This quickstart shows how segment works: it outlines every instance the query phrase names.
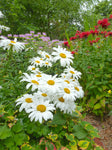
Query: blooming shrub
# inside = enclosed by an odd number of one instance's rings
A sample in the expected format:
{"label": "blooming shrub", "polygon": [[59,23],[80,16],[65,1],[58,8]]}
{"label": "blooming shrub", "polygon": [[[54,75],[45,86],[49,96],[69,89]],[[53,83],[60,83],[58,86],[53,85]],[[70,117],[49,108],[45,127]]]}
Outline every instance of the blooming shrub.
{"label": "blooming shrub", "polygon": [[85,111],[95,113],[93,114],[100,115],[103,120],[103,115],[110,113],[112,108],[112,101],[111,99],[112,95],[107,92],[112,89],[111,72],[112,74],[112,66],[111,64],[112,60],[111,55],[112,57],[112,50],[111,52],[112,46],[112,42],[111,21],[111,14],[110,17],[99,20],[97,26],[94,27],[96,28],[85,32],[77,31],[74,37],[68,38],[68,40],[64,42],[64,46],[68,48],[74,56],[74,63],[73,63],[75,68],[82,72],[83,76],[83,77],[80,81],[85,91],[85,96],[80,100],[79,104],[81,104],[85,110]]}
{"label": "blooming shrub", "polygon": [[[71,53],[65,49],[61,48],[63,47],[58,46],[58,48],[53,48],[54,50],[51,54],[51,55],[46,52],[42,51],[39,51],[39,56],[35,57],[30,60],[31,65],[27,69],[31,72],[30,74],[24,73],[24,75],[22,78],[21,82],[25,81],[29,83],[25,86],[28,90],[31,86],[31,92],[32,90],[33,94],[26,94],[24,95],[20,98],[16,100],[17,104],[16,105],[22,104],[21,105],[19,110],[21,111],[25,108],[26,113],[29,113],[29,117],[31,121],[36,120],[34,121],[39,121],[41,124],[43,119],[46,121],[50,119],[53,119],[53,114],[52,112],[58,108],[65,113],[71,113],[76,110],[75,109],[76,106],[74,102],[78,98],[82,98],[84,94],[83,90],[78,81],[81,75],[81,73],[72,68],[70,64],[73,63],[72,59],[74,58],[73,57]],[[50,74],[51,71],[56,69],[57,67],[56,65],[58,65],[57,74]],[[62,69],[60,74],[58,71],[58,69]]]}

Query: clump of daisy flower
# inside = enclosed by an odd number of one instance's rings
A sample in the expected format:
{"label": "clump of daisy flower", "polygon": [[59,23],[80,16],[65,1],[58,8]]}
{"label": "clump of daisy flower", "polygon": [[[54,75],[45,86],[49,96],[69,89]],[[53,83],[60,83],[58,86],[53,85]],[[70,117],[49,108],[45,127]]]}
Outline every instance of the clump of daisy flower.
{"label": "clump of daisy flower", "polygon": [[[2,30],[9,31],[10,29],[10,28],[3,25],[0,25],[0,30]],[[0,10],[0,18],[3,18],[4,16],[2,12]]]}
{"label": "clump of daisy flower", "polygon": [[1,47],[5,50],[10,50],[10,48],[13,52],[17,51],[16,52],[22,51],[24,48],[25,47],[23,43],[19,42],[18,43],[16,38],[13,40],[7,39],[3,38],[5,39],[1,39],[0,42],[0,47]]}
{"label": "clump of daisy flower", "polygon": [[[57,109],[58,109],[62,112],[68,114],[72,114],[75,110],[76,106],[75,102],[78,98],[82,98],[84,96],[84,92],[78,80],[81,76],[81,73],[73,68],[72,66],[73,60],[72,62],[73,57],[71,53],[64,48],[58,46],[58,48],[54,47],[53,49],[54,51],[50,54],[46,52],[39,50],[37,56],[29,60],[30,64],[27,69],[29,73],[24,73],[22,74],[20,82],[25,82],[26,84],[26,89],[31,90],[31,94],[25,94],[21,97],[16,100],[16,106],[20,105],[19,111],[21,112],[23,110],[27,113],[31,121],[38,121],[41,123],[44,121],[53,120],[53,116]],[[61,67],[61,73],[58,71]]]}

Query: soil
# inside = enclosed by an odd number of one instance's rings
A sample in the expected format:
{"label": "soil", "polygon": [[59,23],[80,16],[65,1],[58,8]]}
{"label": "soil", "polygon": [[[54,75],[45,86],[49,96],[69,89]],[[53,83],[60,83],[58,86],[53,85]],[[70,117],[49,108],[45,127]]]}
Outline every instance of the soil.
{"label": "soil", "polygon": [[92,125],[97,128],[99,132],[100,138],[96,138],[94,139],[96,143],[97,144],[103,147],[104,149],[105,150],[112,150],[112,116],[106,116],[102,122],[100,118],[100,117],[95,116],[90,114],[88,114],[85,118],[84,120],[90,122],[91,124]]}

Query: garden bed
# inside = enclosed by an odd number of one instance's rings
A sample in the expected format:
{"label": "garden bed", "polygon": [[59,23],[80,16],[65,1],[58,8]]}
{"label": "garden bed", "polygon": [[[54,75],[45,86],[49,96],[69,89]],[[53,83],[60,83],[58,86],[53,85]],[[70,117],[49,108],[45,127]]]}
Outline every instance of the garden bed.
{"label": "garden bed", "polygon": [[94,115],[88,114],[85,118],[84,120],[89,122],[95,127],[98,129],[100,136],[100,138],[95,138],[95,141],[98,145],[103,146],[104,150],[112,150],[112,116],[106,116],[102,122],[100,119],[100,118]]}

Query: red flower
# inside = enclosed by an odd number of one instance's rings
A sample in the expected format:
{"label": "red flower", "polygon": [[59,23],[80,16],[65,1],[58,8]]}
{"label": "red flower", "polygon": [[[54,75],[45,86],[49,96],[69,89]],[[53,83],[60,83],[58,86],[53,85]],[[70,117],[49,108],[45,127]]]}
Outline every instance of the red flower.
{"label": "red flower", "polygon": [[75,54],[75,51],[72,51],[71,54]]}
{"label": "red flower", "polygon": [[100,20],[99,19],[98,24],[102,26],[102,28],[106,28],[105,29],[111,24],[109,23],[107,18],[102,19],[104,20]]}
{"label": "red flower", "polygon": [[87,38],[89,36],[90,32],[88,31],[84,32],[81,32],[79,35],[80,38]]}
{"label": "red flower", "polygon": [[112,13],[109,18],[110,19],[112,19]]}
{"label": "red flower", "polygon": [[100,39],[101,38],[96,38],[96,42],[98,42]]}
{"label": "red flower", "polygon": [[65,40],[64,44],[65,46],[70,47],[70,46],[67,40],[66,42]]}
{"label": "red flower", "polygon": [[90,32],[93,36],[96,35],[98,35],[99,31],[95,29],[94,32],[92,29]]}
{"label": "red flower", "polygon": [[75,36],[73,37],[71,37],[70,40],[74,40],[78,38]]}
{"label": "red flower", "polygon": [[89,41],[90,45],[93,45],[93,42],[91,41]]}
{"label": "red flower", "polygon": [[99,27],[99,25],[93,27],[95,27],[95,29],[96,31]]}

